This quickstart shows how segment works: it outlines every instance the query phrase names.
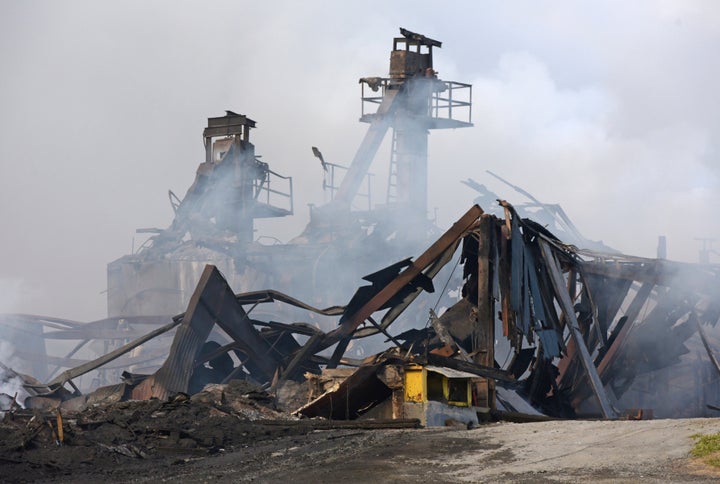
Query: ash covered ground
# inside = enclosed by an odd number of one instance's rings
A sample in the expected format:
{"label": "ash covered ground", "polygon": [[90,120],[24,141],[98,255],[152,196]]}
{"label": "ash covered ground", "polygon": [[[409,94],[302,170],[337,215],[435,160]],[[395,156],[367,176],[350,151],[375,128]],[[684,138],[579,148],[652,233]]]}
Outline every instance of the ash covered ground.
{"label": "ash covered ground", "polygon": [[188,399],[182,394],[169,400],[130,401],[92,406],[79,413],[62,414],[63,442],[58,446],[57,413],[21,410],[6,414],[0,426],[0,458],[3,482],[162,482],[183,480],[189,482],[287,481],[292,482],[572,482],[584,479],[599,482],[718,482],[720,473],[688,457],[694,435],[720,432],[719,419],[686,419],[643,421],[554,421],[520,424],[491,422],[469,430],[464,427],[429,429],[388,429],[334,428],[324,420],[298,419],[273,409],[273,399],[245,382],[235,381],[227,385],[214,385]]}

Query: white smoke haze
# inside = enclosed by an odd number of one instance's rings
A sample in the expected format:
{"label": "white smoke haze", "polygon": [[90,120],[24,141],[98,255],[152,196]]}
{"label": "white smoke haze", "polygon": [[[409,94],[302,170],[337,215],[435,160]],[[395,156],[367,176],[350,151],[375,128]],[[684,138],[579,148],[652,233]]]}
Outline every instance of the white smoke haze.
{"label": "white smoke haze", "polygon": [[[710,1],[579,2],[560,6],[553,2],[456,2],[446,5],[371,1],[363,2],[214,2],[206,6],[190,2],[4,2],[0,10],[0,170],[0,280],[22,280],[25,293],[12,310],[88,321],[105,316],[106,263],[130,252],[136,227],[168,227],[172,218],[166,189],[184,195],[204,154],[201,136],[207,117],[222,115],[225,108],[246,114],[259,123],[250,140],[274,171],[294,177],[296,216],[257,226],[284,241],[298,234],[307,222],[307,203],[322,203],[322,172],[309,147],[318,145],[329,162],[348,164],[368,127],[359,123],[359,77],[387,74],[392,40],[401,26],[444,42],[434,61],[442,79],[473,83],[473,128],[430,134],[430,209],[438,207],[440,225],[447,226],[466,210],[476,195],[458,182],[471,176],[514,203],[523,199],[485,174],[489,169],[548,203],[560,203],[586,237],[600,240],[626,253],[654,257],[658,235],[667,235],[669,258],[697,261],[698,237],[720,237],[714,211],[718,205],[720,93],[715,87],[720,74],[720,5]],[[386,177],[380,164],[372,168],[379,182]],[[377,158],[387,165],[387,150]]]}
{"label": "white smoke haze", "polygon": [[5,278],[0,277],[0,314],[5,313],[16,312],[22,299],[24,286],[22,280]]}
{"label": "white smoke haze", "polygon": [[[0,419],[4,416],[3,410],[9,409],[13,398],[22,406],[25,399],[29,395],[23,387],[23,383],[22,379],[11,371],[7,371],[0,365]],[[18,362],[16,357],[14,356],[15,352],[13,345],[6,341],[0,340],[0,363],[12,370],[14,364]],[[10,397],[10,399],[2,396],[3,394]]]}

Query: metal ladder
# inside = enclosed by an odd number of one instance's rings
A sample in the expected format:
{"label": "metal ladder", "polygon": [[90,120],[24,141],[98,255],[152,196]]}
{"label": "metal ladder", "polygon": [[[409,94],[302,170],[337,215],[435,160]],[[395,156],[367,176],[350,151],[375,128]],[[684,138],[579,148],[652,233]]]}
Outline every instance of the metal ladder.
{"label": "metal ladder", "polygon": [[397,200],[397,151],[396,147],[397,143],[397,132],[393,127],[392,134],[392,139],[390,161],[388,174],[387,193],[387,198],[386,203],[389,205]]}

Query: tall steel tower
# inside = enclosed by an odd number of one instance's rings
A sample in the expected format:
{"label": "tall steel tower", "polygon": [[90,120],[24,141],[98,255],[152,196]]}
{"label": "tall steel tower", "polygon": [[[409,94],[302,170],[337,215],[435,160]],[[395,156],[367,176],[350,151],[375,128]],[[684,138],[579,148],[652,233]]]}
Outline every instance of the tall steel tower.
{"label": "tall steel tower", "polygon": [[371,124],[336,193],[333,203],[349,207],[356,195],[388,130],[392,128],[392,145],[387,190],[387,203],[405,209],[409,215],[427,218],[427,188],[428,138],[429,130],[468,127],[472,126],[471,116],[472,89],[470,84],[439,80],[433,65],[433,47],[441,48],[441,42],[401,28],[401,37],[394,38],[390,61],[389,77],[368,77],[360,79],[362,87],[362,113],[360,121]]}

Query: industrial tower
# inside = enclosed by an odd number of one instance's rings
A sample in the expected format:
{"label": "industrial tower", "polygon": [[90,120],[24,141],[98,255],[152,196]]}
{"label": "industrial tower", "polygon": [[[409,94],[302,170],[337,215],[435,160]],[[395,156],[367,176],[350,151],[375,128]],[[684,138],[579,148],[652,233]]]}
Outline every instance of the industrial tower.
{"label": "industrial tower", "polygon": [[[389,77],[367,77],[359,79],[362,86],[362,113],[360,121],[371,124],[333,199],[335,205],[349,207],[355,197],[388,130],[392,128],[392,143],[387,194],[387,204],[399,207],[412,216],[427,218],[428,152],[428,135],[430,129],[441,129],[471,127],[471,115],[472,89],[470,84],[439,80],[433,65],[433,47],[441,48],[441,42],[401,28],[401,37],[394,38],[390,61]],[[374,112],[369,112],[373,106],[377,108]]]}

